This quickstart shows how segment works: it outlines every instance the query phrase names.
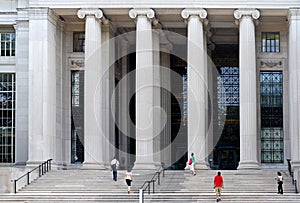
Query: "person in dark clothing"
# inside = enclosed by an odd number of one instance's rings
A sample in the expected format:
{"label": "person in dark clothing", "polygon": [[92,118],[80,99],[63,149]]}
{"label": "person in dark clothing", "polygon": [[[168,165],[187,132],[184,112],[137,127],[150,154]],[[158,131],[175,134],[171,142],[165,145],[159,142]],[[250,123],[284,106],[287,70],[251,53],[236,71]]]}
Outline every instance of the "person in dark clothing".
{"label": "person in dark clothing", "polygon": [[278,194],[283,194],[283,178],[281,172],[277,172],[277,178],[276,178],[278,185]]}

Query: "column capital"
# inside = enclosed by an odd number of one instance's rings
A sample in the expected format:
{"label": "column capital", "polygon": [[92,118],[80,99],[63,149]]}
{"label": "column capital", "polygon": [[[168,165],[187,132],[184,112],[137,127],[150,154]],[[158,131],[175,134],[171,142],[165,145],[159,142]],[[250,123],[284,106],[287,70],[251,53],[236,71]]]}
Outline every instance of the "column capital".
{"label": "column capital", "polygon": [[244,16],[250,16],[254,19],[256,20],[257,19],[260,17],[260,11],[256,9],[238,9],[234,11],[234,17],[239,20],[240,19]]}
{"label": "column capital", "polygon": [[150,19],[151,19],[155,17],[155,13],[153,9],[141,8],[133,8],[135,9],[131,9],[129,12],[129,14],[130,18],[134,19],[138,16],[143,15],[141,16],[145,16]]}
{"label": "column capital", "polygon": [[199,16],[201,20],[202,19],[205,19],[207,16],[207,11],[205,9],[201,8],[186,8],[188,9],[183,9],[181,13],[181,15],[184,19],[188,19],[191,16]]}
{"label": "column capital", "polygon": [[90,16],[94,15],[96,19],[97,18],[99,19],[103,18],[103,14],[102,10],[93,8],[81,8],[83,9],[79,9],[77,13],[78,18],[82,19],[86,17],[86,16]]}
{"label": "column capital", "polygon": [[297,20],[298,18],[300,21],[300,8],[292,8],[290,9],[289,9],[287,18],[289,22],[293,19]]}

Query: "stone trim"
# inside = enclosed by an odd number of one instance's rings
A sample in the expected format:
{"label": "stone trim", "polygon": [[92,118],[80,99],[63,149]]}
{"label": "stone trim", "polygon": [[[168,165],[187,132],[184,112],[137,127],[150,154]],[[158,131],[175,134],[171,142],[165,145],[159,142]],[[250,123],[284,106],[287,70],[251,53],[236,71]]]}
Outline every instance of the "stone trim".
{"label": "stone trim", "polygon": [[205,9],[201,8],[186,8],[188,9],[183,9],[181,13],[181,16],[185,19],[187,19],[191,16],[199,16],[201,20],[205,19],[207,16],[207,11]]}
{"label": "stone trim", "polygon": [[254,19],[257,20],[260,16],[260,11],[256,9],[238,9],[234,11],[234,17],[239,20],[240,19],[244,16],[250,16]]}
{"label": "stone trim", "polygon": [[147,18],[151,19],[155,17],[155,13],[153,9],[148,9],[144,8],[146,9],[140,8],[133,8],[135,9],[131,9],[129,12],[129,17],[133,19],[134,19],[138,16],[140,15],[147,16]]}

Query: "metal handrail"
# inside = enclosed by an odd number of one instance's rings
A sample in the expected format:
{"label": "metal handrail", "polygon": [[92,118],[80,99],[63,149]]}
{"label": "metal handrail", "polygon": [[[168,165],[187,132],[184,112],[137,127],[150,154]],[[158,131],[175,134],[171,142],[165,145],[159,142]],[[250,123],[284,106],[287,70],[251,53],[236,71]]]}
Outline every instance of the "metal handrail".
{"label": "metal handrail", "polygon": [[298,193],[297,180],[292,181],[294,182],[295,189],[295,193]]}
{"label": "metal handrail", "polygon": [[30,184],[30,174],[34,171],[38,169],[39,176],[37,177],[40,177],[50,170],[51,170],[51,163],[52,159],[48,159],[48,160],[42,163],[41,164],[30,171],[26,173],[18,178],[12,181],[14,181],[14,193],[17,193],[17,181],[18,181],[23,178],[26,177],[27,177],[27,181],[25,185],[25,186]]}
{"label": "metal handrail", "polygon": [[156,172],[155,173],[151,179],[152,180],[146,180],[140,188],[139,191],[139,203],[144,203],[144,193],[147,189],[148,191],[148,195],[150,195],[151,191],[151,182],[152,184],[152,189],[153,195],[155,192],[155,182],[157,182],[159,186],[160,184],[160,175],[162,172],[163,176],[164,177],[165,177],[165,173],[164,171],[166,170],[162,165],[159,170]]}

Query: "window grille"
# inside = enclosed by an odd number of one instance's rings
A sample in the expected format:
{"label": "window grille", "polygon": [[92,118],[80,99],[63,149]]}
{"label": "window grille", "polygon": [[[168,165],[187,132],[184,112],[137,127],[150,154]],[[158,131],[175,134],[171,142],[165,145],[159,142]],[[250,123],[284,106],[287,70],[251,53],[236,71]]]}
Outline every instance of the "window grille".
{"label": "window grille", "polygon": [[0,163],[15,163],[15,73],[0,73]]}
{"label": "window grille", "polygon": [[280,33],[278,32],[262,32],[262,52],[280,52]]}

